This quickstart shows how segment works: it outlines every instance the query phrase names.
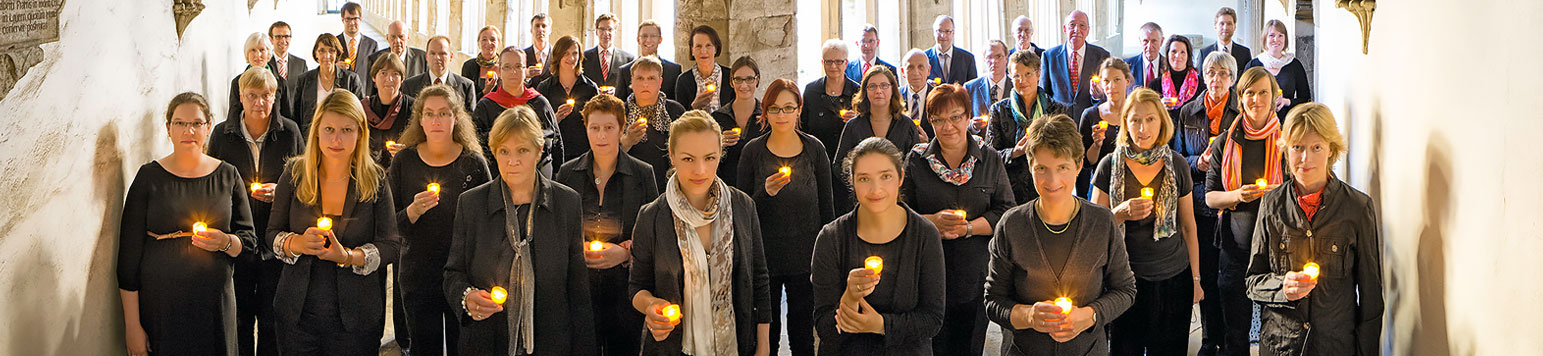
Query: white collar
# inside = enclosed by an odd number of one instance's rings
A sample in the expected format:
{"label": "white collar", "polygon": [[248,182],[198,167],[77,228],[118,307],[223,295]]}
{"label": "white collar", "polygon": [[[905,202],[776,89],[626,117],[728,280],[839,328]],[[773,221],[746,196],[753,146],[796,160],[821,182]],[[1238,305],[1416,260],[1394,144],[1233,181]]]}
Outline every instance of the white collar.
{"label": "white collar", "polygon": [[938,46],[938,52],[940,56],[952,56],[952,52],[953,46],[949,46],[948,48],[943,48],[940,46]]}
{"label": "white collar", "polygon": [[[351,36],[346,34],[346,32],[342,35],[344,36],[346,40],[353,40],[358,41],[361,36],[355,35],[357,36]],[[343,45],[347,45],[346,43]]]}
{"label": "white collar", "polygon": [[425,73],[430,76],[430,80],[429,85],[432,85],[434,79],[439,79],[442,84],[449,84],[452,82],[448,79],[451,73],[448,67],[444,74],[436,77],[431,71]]}
{"label": "white collar", "polygon": [[906,88],[910,94],[919,94],[928,90],[929,86],[924,82],[920,89],[911,88],[909,82],[906,82]]}
{"label": "white collar", "polygon": [[869,66],[873,66],[878,65],[878,57],[874,56],[872,60],[865,60],[861,59],[861,55],[859,61]]}
{"label": "white collar", "polygon": [[1217,49],[1226,53],[1230,53],[1232,47],[1233,41],[1221,42],[1219,39],[1216,45],[1217,45]]}

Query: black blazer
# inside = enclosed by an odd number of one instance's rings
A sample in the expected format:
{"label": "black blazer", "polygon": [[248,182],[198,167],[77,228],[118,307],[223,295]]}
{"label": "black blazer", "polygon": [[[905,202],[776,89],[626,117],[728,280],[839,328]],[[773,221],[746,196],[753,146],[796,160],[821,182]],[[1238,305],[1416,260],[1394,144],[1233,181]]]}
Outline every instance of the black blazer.
{"label": "black blazer", "polygon": [[[352,334],[378,336],[383,332],[386,294],[385,265],[396,262],[402,248],[393,200],[386,176],[382,174],[378,183],[375,201],[361,202],[354,179],[350,179],[342,215],[334,220],[333,230],[342,246],[353,249],[372,243],[379,253],[379,266],[369,275],[359,275],[351,268],[340,268],[328,265],[323,273],[331,273],[338,304],[336,308],[341,316],[345,331]],[[302,314],[314,272],[313,264],[333,264],[309,255],[301,255],[295,261],[284,265],[275,293],[273,306],[281,328],[298,328],[300,323],[316,323],[321,321],[301,320]],[[314,226],[321,213],[320,207],[302,203],[296,194],[295,178],[286,171],[279,179],[275,190],[273,207],[262,247],[272,249],[278,234],[282,232],[303,233],[306,229]],[[272,251],[277,255],[283,251]]]}
{"label": "black blazer", "polygon": [[[1234,41],[1230,47],[1229,52],[1235,59],[1239,73],[1245,68],[1253,56],[1250,49]],[[1214,43],[1199,50],[1199,55],[1194,57],[1194,67],[1204,70],[1204,60],[1210,53],[1218,50],[1218,44]]]}
{"label": "black blazer", "polygon": [[[697,72],[693,63],[691,69],[687,70],[677,77],[672,99],[689,109],[695,109],[690,105],[696,97],[698,89],[695,77]],[[736,99],[736,95],[730,84],[731,80],[730,68],[719,65],[722,75],[716,89],[719,94],[719,100],[721,105],[727,105]]]}
{"label": "black blazer", "polygon": [[[617,47],[611,48],[610,63],[601,63],[599,55],[600,48],[597,46],[583,52],[582,62],[583,75],[599,86],[618,86],[621,72],[619,69],[623,65],[633,62],[636,58],[636,56],[628,52]],[[609,66],[608,77],[602,78],[602,66]]]}
{"label": "black blazer", "polygon": [[[592,311],[586,266],[584,261],[581,213],[578,193],[544,177],[538,177],[535,198],[534,224],[530,238],[535,289],[534,294],[534,351],[542,355],[596,355]],[[510,246],[503,193],[504,179],[496,179],[463,193],[458,204],[450,253],[444,274],[444,293],[451,312],[457,316],[460,323],[459,350],[465,355],[507,355],[509,341],[508,309],[481,321],[472,320],[462,305],[464,292],[469,288],[484,290],[506,283],[516,253]],[[509,303],[506,308],[520,307]]]}
{"label": "black blazer", "polygon": [[[838,152],[837,145],[842,137],[847,123],[840,115],[840,110],[854,110],[853,103],[855,96],[861,89],[856,81],[846,80],[844,76],[841,95],[835,96],[826,95],[825,87],[829,78],[822,76],[804,86],[802,109],[800,115],[801,130],[819,139],[826,148],[825,153],[829,159],[836,160]],[[898,147],[902,150],[906,149],[905,145]]]}
{"label": "black blazer", "polygon": [[[461,95],[465,105],[467,112],[471,112],[477,100],[482,97],[476,89],[472,80],[454,73],[447,73],[448,81],[442,84],[448,85]],[[434,78],[430,77],[432,73],[425,73],[406,79],[403,83],[401,89],[401,93],[417,98],[422,89],[432,85]]]}
{"label": "black blazer", "polygon": [[[556,75],[532,87],[543,97],[547,99],[553,111],[553,119],[563,141],[564,155],[556,158],[559,162],[566,162],[575,158],[589,150],[589,142],[582,112],[584,105],[599,93],[597,86],[586,77],[579,75],[571,89],[565,89]],[[555,116],[557,108],[565,103],[567,99],[573,99],[575,103],[571,113],[567,116],[559,118]],[[622,116],[618,121],[626,117]]]}
{"label": "black blazer", "polygon": [[[270,58],[266,67],[276,78],[278,85],[275,95],[275,99],[272,105],[273,113],[288,117],[293,117],[294,110],[291,102],[293,99],[289,88],[285,83],[284,77],[277,72],[277,65],[274,59]],[[243,105],[240,100],[240,89],[239,82],[241,73],[238,73],[231,81],[229,92],[230,102],[230,106],[227,112],[227,117],[234,117],[243,110]],[[292,63],[289,71],[293,72],[295,67]],[[301,68],[305,68],[302,64]]]}
{"label": "black blazer", "polygon": [[973,54],[956,46],[950,51],[949,66],[949,72],[944,74],[941,59],[942,52],[935,46],[924,51],[929,61],[930,71],[928,78],[941,78],[945,83],[962,84],[976,78],[979,74]]}
{"label": "black blazer", "polygon": [[[768,275],[760,235],[760,225],[756,208],[749,196],[739,190],[728,187],[727,198],[731,199],[734,225],[734,255],[732,295],[739,355],[753,355],[757,347],[758,337],[758,324],[770,324],[773,318]],[[679,304],[684,298],[684,281],[682,257],[678,247],[673,214],[666,195],[661,195],[658,199],[646,205],[639,211],[637,224],[633,233],[633,265],[629,281],[629,296],[648,289],[655,297]],[[642,335],[642,355],[677,355],[681,353],[683,329],[678,328],[662,341],[655,341],[645,329]]]}
{"label": "black blazer", "polygon": [[[1009,92],[1009,98],[1005,98],[992,105],[989,110],[991,120],[988,125],[990,132],[989,149],[994,150],[1003,162],[1017,203],[1027,202],[1038,197],[1027,161],[1028,153],[1016,158],[1012,158],[1012,152],[1018,141],[1026,134],[1027,123],[1021,124],[1014,119],[1011,96],[1018,96],[1016,89]],[[1043,113],[1047,116],[1058,114],[1068,114],[1068,108],[1039,92],[1036,96],[1037,105],[1044,105]],[[1020,108],[1024,115],[1031,115],[1033,108]],[[1074,122],[1078,119],[1072,118]]]}
{"label": "black blazer", "polygon": [[[985,218],[990,226],[996,227],[1005,212],[1016,205],[1008,176],[999,157],[977,145],[977,141],[970,137],[965,158],[974,157],[976,161],[970,180],[959,186],[943,181],[930,167],[926,157],[944,155],[936,139],[925,146],[919,145],[907,151],[906,162],[907,175],[902,183],[901,194],[907,205],[920,214],[930,214],[949,209],[963,209],[968,219]],[[980,288],[986,276],[987,244],[993,237],[993,231],[977,231],[972,235],[942,242],[945,255],[946,303],[951,306],[969,302],[979,303],[982,295]]]}
{"label": "black blazer", "polygon": [[[1283,97],[1289,99],[1290,103],[1282,107],[1277,113],[1277,119],[1284,121],[1287,113],[1297,105],[1312,101],[1312,91],[1310,79],[1301,60],[1293,59],[1275,76]],[[1249,62],[1246,68],[1240,69],[1240,73],[1249,68],[1263,65],[1259,59],[1255,58]]]}
{"label": "black blazer", "polygon": [[[656,57],[660,61],[664,71],[661,75],[662,83],[659,92],[668,95],[674,95],[676,83],[682,72],[681,65],[663,58]],[[625,100],[632,94],[631,83],[631,75],[632,67],[637,61],[624,65],[620,68],[621,72],[617,79],[617,85],[615,85],[616,95],[620,99]]]}
{"label": "black blazer", "polygon": [[[313,69],[303,74],[297,87],[298,92],[292,98],[293,102],[292,106],[295,114],[296,122],[302,132],[308,132],[317,104],[322,98],[317,97],[316,89],[319,84],[320,69]],[[334,70],[334,89],[345,89],[360,98],[364,97],[362,84],[357,76],[350,72],[341,70]]]}
{"label": "black blazer", "polygon": [[[253,162],[250,148],[242,131],[244,130],[241,115],[231,117],[212,128],[207,148],[207,154],[232,165],[236,168],[242,180],[247,185],[254,183],[277,183],[289,158],[302,153],[305,137],[292,120],[279,116],[271,116],[268,131],[261,136],[264,142],[260,150],[259,162]],[[257,236],[265,236],[267,224],[272,204],[254,199],[248,199],[252,214]],[[269,248],[258,248],[252,256],[260,256],[264,261],[273,258],[273,251]]]}
{"label": "black blazer", "polygon": [[370,55],[377,52],[380,48],[374,39],[365,35],[362,31],[359,35],[358,50],[358,55],[349,52],[348,38],[341,33],[336,35],[338,41],[342,48],[336,62],[341,63],[351,55],[355,56],[353,67],[348,70],[361,78],[368,76],[369,69],[371,64]]}
{"label": "black blazer", "polygon": [[[524,48],[525,57],[525,67],[530,67],[542,62],[537,55],[537,51],[533,45]],[[549,54],[551,50],[550,44],[547,49],[543,51],[545,54]]]}

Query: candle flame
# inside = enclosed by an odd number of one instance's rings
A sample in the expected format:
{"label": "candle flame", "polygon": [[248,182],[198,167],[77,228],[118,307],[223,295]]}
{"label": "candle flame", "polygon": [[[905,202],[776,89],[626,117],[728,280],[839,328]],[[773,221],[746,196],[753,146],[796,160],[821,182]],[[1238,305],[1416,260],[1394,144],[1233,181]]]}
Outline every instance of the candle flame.
{"label": "candle flame", "polygon": [[849,111],[850,110],[844,109],[839,110],[839,115],[842,116],[843,116],[847,115]]}
{"label": "candle flame", "polygon": [[1141,190],[1141,194],[1142,198],[1146,199],[1150,199],[1154,196],[1152,188],[1142,188]]}
{"label": "candle flame", "polygon": [[680,306],[676,304],[670,304],[660,309],[660,314],[665,317],[672,322],[679,320],[681,317]]}
{"label": "candle flame", "polygon": [[250,190],[254,192],[261,189],[263,184],[254,182],[250,187]]}
{"label": "candle flame", "polygon": [[1307,262],[1303,268],[1302,273],[1308,275],[1312,280],[1316,280],[1320,273],[1320,266],[1313,262]]}
{"label": "candle flame", "polygon": [[490,299],[497,304],[502,304],[506,301],[507,297],[507,292],[504,288],[497,286],[493,286],[490,291]]}
{"label": "candle flame", "polygon": [[386,146],[392,146],[396,145],[395,141],[389,140],[386,142]]}
{"label": "candle flame", "polygon": [[1065,297],[1061,297],[1054,300],[1054,304],[1061,308],[1063,314],[1069,314],[1074,307],[1073,303],[1069,298]]}
{"label": "candle flame", "polygon": [[784,175],[791,175],[791,168],[787,166],[782,166],[784,167],[779,168],[779,173],[780,173]]}
{"label": "candle flame", "polygon": [[486,73],[487,78],[496,78],[497,74],[496,71],[493,71],[491,70]]}
{"label": "candle flame", "polygon": [[207,225],[203,222],[195,222],[192,226],[192,232],[196,234],[197,233],[202,233],[207,231]]}
{"label": "candle flame", "polygon": [[864,268],[871,270],[873,274],[877,275],[881,273],[883,268],[883,259],[878,256],[869,256],[864,261]]}
{"label": "candle flame", "polygon": [[716,86],[713,84],[708,84],[705,86],[705,90],[709,92],[711,92],[716,90]]}
{"label": "candle flame", "polygon": [[1268,181],[1264,178],[1260,178],[1255,181],[1255,185],[1262,189],[1263,188],[1267,186],[1268,186]]}
{"label": "candle flame", "polygon": [[736,128],[733,128],[730,130],[733,134],[738,135],[742,132],[741,128]]}
{"label": "candle flame", "polygon": [[1109,123],[1107,121],[1103,121],[1101,120],[1098,124],[1099,129],[1104,130],[1109,126]]}
{"label": "candle flame", "polygon": [[1094,83],[1098,83],[1101,81],[1101,77],[1097,75],[1093,75],[1090,80]]}
{"label": "candle flame", "polygon": [[588,246],[588,250],[597,252],[604,249],[604,243],[600,241],[597,240],[589,242]]}
{"label": "candle flame", "polygon": [[571,106],[575,105],[576,101],[574,99],[570,98],[565,101],[566,105]]}
{"label": "candle flame", "polygon": [[440,191],[441,186],[437,183],[429,183],[426,187],[428,191],[437,195]]}
{"label": "candle flame", "polygon": [[967,221],[967,216],[965,210],[959,209],[957,209],[952,211],[952,213],[958,216],[962,219],[966,219]]}
{"label": "candle flame", "polygon": [[333,223],[331,219],[327,217],[321,217],[317,219],[316,227],[321,230],[326,231],[330,231],[333,225]]}

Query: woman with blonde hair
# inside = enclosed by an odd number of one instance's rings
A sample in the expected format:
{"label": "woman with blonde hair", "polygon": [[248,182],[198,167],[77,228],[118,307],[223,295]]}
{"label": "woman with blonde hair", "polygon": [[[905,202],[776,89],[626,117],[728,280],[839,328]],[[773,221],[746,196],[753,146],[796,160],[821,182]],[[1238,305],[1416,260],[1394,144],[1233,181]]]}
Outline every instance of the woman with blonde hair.
{"label": "woman with blonde hair", "polygon": [[413,339],[413,355],[458,355],[455,345],[442,345],[441,340],[458,340],[459,315],[443,302],[443,270],[450,252],[450,240],[444,237],[451,235],[460,196],[463,192],[488,182],[491,178],[469,114],[465,112],[459,92],[445,85],[433,85],[421,91],[399,143],[405,147],[396,153],[388,172],[388,181],[391,186],[404,243],[412,247],[402,253],[397,280],[409,332]]}
{"label": "woman with blonde hair", "polygon": [[285,265],[274,300],[281,336],[281,350],[287,354],[374,354],[378,349],[384,323],[386,278],[382,266],[396,262],[401,248],[396,212],[384,171],[371,159],[366,146],[369,139],[365,114],[358,98],[348,91],[337,89],[324,96],[313,116],[305,150],[289,162],[274,191],[274,204],[263,246],[271,250]]}
{"label": "woman with blonde hair", "polygon": [[705,111],[692,110],[670,123],[667,145],[672,171],[661,197],[641,208],[633,234],[632,266],[629,292],[635,310],[645,315],[645,328],[649,331],[642,344],[642,355],[769,355],[772,312],[768,274],[760,237],[761,226],[755,204],[748,195],[724,183],[716,176],[722,152],[722,129]]}

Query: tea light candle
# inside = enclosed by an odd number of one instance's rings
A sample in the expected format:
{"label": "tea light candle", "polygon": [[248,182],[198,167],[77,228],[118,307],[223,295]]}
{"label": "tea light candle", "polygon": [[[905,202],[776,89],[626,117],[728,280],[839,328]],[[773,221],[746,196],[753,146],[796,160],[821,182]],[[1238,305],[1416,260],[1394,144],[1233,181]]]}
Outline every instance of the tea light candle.
{"label": "tea light candle", "polygon": [[1176,106],[1178,103],[1178,99],[1173,97],[1165,97],[1161,99],[1161,100],[1164,105],[1170,107]]}
{"label": "tea light candle", "polygon": [[641,118],[636,121],[640,124],[645,125],[647,125],[648,121],[646,118]]}
{"label": "tea light candle", "polygon": [[1268,181],[1264,178],[1260,178],[1255,181],[1255,185],[1258,186],[1259,189],[1263,189],[1264,187],[1268,186]]}
{"label": "tea light candle", "polygon": [[[611,86],[603,86],[599,87],[600,90],[601,92],[609,94],[614,93],[615,87]],[[538,63],[538,67],[540,66]]]}
{"label": "tea light candle", "polygon": [[588,243],[588,250],[597,252],[604,249],[604,243],[600,241],[596,240]]}
{"label": "tea light candle", "polygon": [[932,82],[935,84],[941,84],[941,78],[932,78]]}
{"label": "tea light candle", "polygon": [[845,109],[840,109],[838,115],[840,116],[844,116],[848,115],[849,110]]}
{"label": "tea light candle", "polygon": [[1091,78],[1091,82],[1095,84],[1100,83],[1101,81],[1101,77],[1097,75],[1093,75]]}
{"label": "tea light candle", "polygon": [[878,275],[882,272],[883,266],[883,259],[878,256],[868,256],[864,261],[864,268],[872,271],[874,275]]}
{"label": "tea light candle", "polygon": [[919,127],[920,127],[922,120],[918,118],[919,119],[912,119],[913,123],[914,124]]}
{"label": "tea light candle", "polygon": [[350,58],[345,58],[344,63],[351,66],[352,64],[352,59]]}
{"label": "tea light candle", "polygon": [[730,130],[733,134],[737,135],[741,134],[742,131],[741,128],[733,128]]}
{"label": "tea light candle", "polygon": [[716,90],[716,85],[712,84],[706,84],[705,89],[705,91],[710,92],[712,92]]}
{"label": "tea light candle", "polygon": [[660,309],[660,314],[668,319],[671,323],[678,321],[681,317],[680,306],[677,304],[670,304]]}
{"label": "tea light candle", "polygon": [[327,217],[321,217],[317,219],[316,228],[323,231],[330,231],[333,225],[332,220]]}
{"label": "tea light candle", "polygon": [[1074,306],[1073,302],[1067,297],[1061,297],[1054,300],[1054,304],[1061,308],[1063,314],[1070,314]]}
{"label": "tea light candle", "polygon": [[385,143],[388,148],[396,145],[395,141],[389,140]]}
{"label": "tea light candle", "polygon": [[491,71],[486,72],[486,77],[489,78],[495,78],[498,76],[497,75],[496,71],[489,70]]}
{"label": "tea light candle", "polygon": [[490,289],[490,299],[497,304],[502,305],[506,301],[507,297],[507,292],[503,287],[495,286]]}
{"label": "tea light candle", "polygon": [[791,168],[787,166],[782,166],[784,167],[779,168],[779,173],[780,173],[785,176],[790,176],[791,174]]}
{"label": "tea light candle", "polygon": [[568,98],[565,102],[566,105],[570,106],[574,106],[576,103],[575,99],[571,98]]}
{"label": "tea light candle", "polygon": [[255,192],[261,189],[262,189],[262,184],[260,183],[255,182],[251,184],[250,189],[253,192]]}
{"label": "tea light candle", "polygon": [[1302,273],[1308,275],[1312,280],[1316,280],[1320,273],[1320,266],[1313,262],[1307,262],[1303,268]]}
{"label": "tea light candle", "polygon": [[1144,199],[1152,199],[1154,195],[1153,193],[1153,189],[1151,188],[1142,188],[1141,191],[1141,197]]}
{"label": "tea light candle", "polygon": [[1109,123],[1106,121],[1101,120],[1098,124],[1097,124],[1100,130],[1107,130]]}
{"label": "tea light candle", "polygon": [[961,209],[957,209],[950,212],[958,216],[962,219],[968,220],[967,216],[965,211]]}
{"label": "tea light candle", "polygon": [[192,226],[192,231],[194,234],[206,232],[207,230],[207,225],[203,222],[195,222]]}
{"label": "tea light candle", "polygon": [[438,195],[440,191],[440,185],[437,183],[429,183],[426,188],[430,192],[436,195]]}

